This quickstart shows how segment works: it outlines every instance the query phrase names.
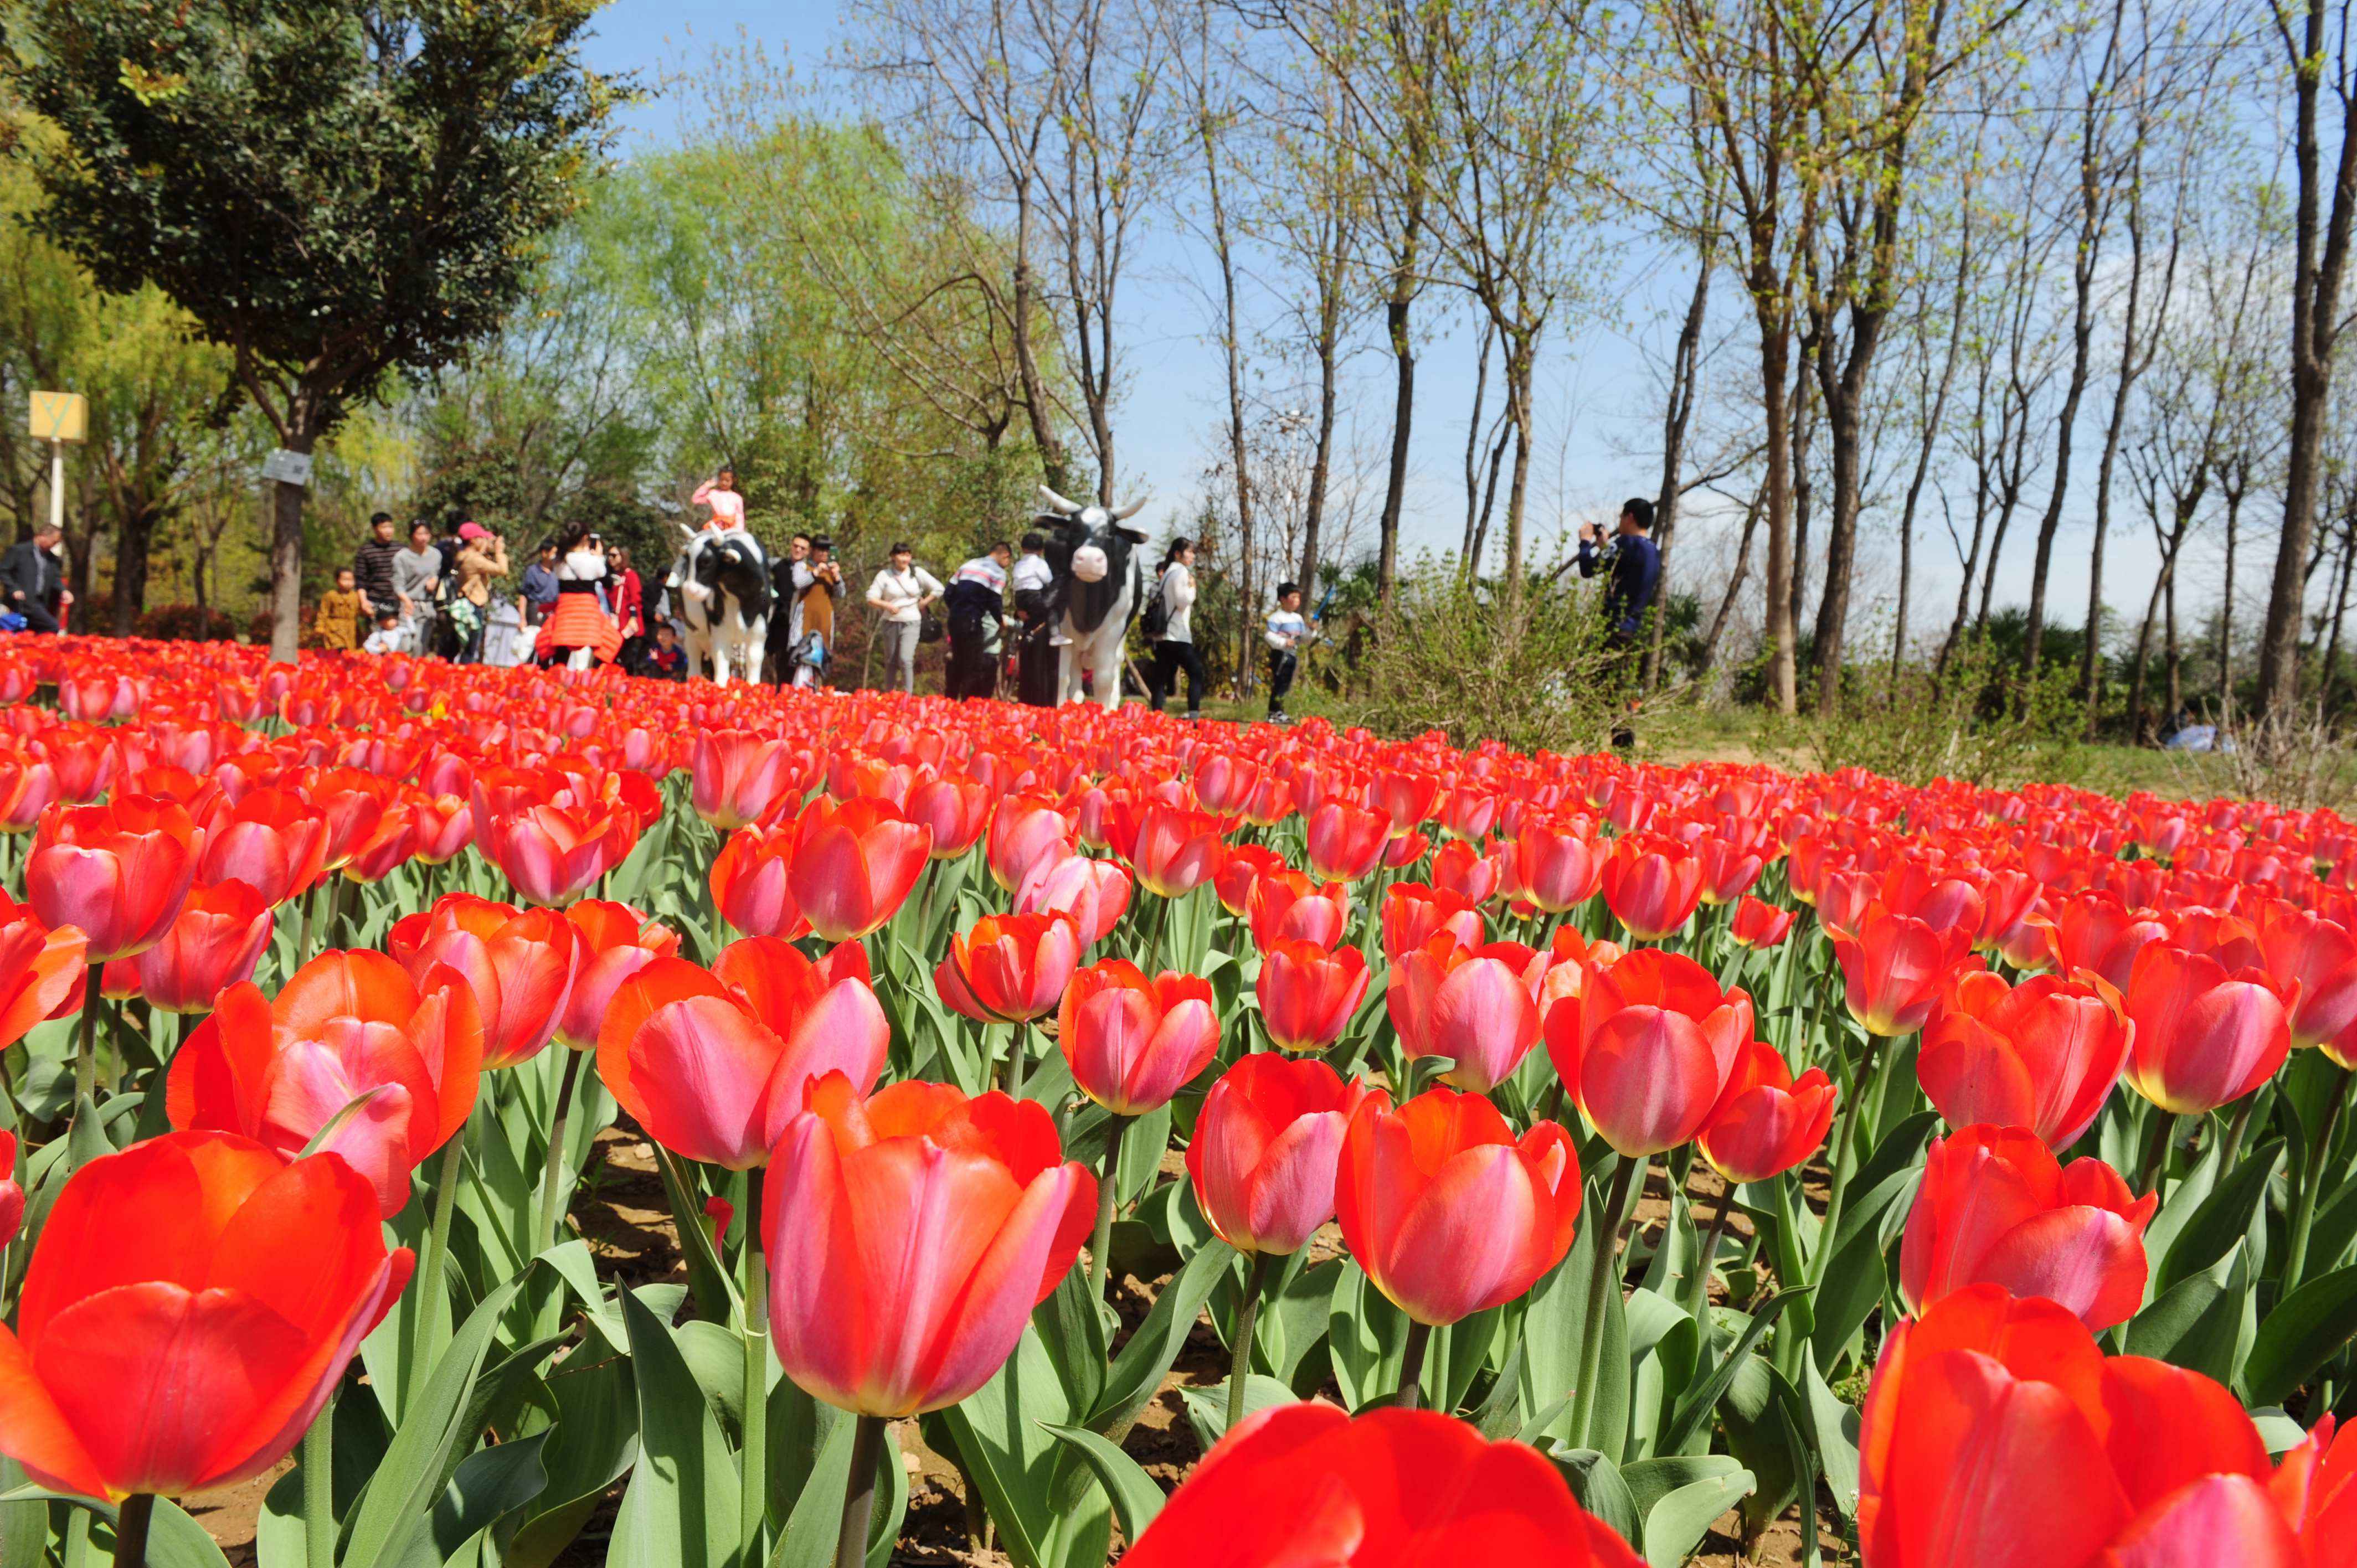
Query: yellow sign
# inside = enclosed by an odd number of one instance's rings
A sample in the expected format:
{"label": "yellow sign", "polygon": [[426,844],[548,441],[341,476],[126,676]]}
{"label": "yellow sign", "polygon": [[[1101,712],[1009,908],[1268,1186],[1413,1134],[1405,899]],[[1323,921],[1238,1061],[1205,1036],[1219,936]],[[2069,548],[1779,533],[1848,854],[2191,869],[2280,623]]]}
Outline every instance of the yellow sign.
{"label": "yellow sign", "polygon": [[81,393],[34,391],[30,395],[30,436],[38,440],[81,442],[85,438],[87,415],[86,401]]}

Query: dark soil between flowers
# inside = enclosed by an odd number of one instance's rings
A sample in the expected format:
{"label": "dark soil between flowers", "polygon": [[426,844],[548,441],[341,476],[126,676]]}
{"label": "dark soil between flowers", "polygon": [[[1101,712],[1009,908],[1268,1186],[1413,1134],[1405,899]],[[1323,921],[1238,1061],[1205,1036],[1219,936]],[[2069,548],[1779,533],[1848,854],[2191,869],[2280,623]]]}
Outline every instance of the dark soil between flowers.
{"label": "dark soil between flowers", "polygon": [[[685,1283],[683,1257],[651,1153],[642,1135],[626,1122],[600,1135],[591,1181],[577,1197],[571,1212],[574,1224],[589,1243],[600,1276],[630,1289],[651,1283]],[[915,1422],[893,1427],[910,1478],[908,1510],[892,1560],[895,1564],[1012,1568],[1007,1555],[972,1538],[963,1485],[954,1466],[924,1444]],[[1199,1321],[1157,1396],[1125,1439],[1122,1446],[1161,1487],[1174,1490],[1201,1456],[1178,1390],[1219,1385],[1228,1377],[1228,1355],[1208,1323]],[[221,1546],[232,1568],[249,1568],[255,1561],[254,1534],[263,1499],[291,1461],[243,1486],[188,1498],[184,1504]],[[1804,1560],[1799,1511],[1789,1509],[1746,1553],[1736,1512],[1720,1518],[1689,1563],[1700,1568],[1793,1568]],[[603,1568],[622,1493],[619,1483],[603,1498],[577,1538],[556,1560],[556,1568]],[[1124,1337],[1142,1323],[1171,1273],[1146,1280],[1125,1274],[1114,1297]],[[1698,1224],[1708,1225],[1726,1189],[1716,1175],[1698,1161],[1684,1189]],[[1656,1163],[1638,1203],[1638,1226],[1652,1232],[1670,1214],[1667,1173]],[[1829,1499],[1821,1496],[1816,1512],[1821,1553],[1828,1563],[1848,1560]],[[1331,1224],[1312,1241],[1313,1262],[1340,1253],[1340,1237]],[[1752,1229],[1739,1213],[1728,1224],[1728,1237],[1749,1240]],[[1166,1157],[1166,1174],[1184,1176],[1178,1155]],[[1114,1556],[1122,1552],[1117,1529]],[[1323,1391],[1339,1402],[1339,1389]]]}

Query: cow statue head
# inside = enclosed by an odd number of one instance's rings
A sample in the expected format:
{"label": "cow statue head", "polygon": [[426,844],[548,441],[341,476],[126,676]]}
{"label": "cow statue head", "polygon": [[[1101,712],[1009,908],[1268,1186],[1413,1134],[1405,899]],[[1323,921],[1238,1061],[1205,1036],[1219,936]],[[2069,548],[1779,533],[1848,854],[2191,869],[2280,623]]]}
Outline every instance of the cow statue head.
{"label": "cow statue head", "polygon": [[1144,499],[1120,510],[1073,501],[1041,484],[1039,493],[1047,504],[1036,519],[1049,531],[1049,562],[1052,570],[1071,579],[1073,585],[1068,612],[1076,628],[1090,632],[1102,623],[1129,586],[1133,551],[1146,542],[1147,534],[1124,524],[1146,505]]}

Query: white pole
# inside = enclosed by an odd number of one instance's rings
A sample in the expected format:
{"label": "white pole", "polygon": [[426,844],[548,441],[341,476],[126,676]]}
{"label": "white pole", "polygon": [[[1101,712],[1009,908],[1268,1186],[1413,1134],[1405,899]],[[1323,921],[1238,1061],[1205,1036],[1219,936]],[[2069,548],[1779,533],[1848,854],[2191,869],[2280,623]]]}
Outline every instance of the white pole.
{"label": "white pole", "polygon": [[50,527],[62,534],[64,515],[64,492],[65,472],[62,440],[53,439],[50,483]]}

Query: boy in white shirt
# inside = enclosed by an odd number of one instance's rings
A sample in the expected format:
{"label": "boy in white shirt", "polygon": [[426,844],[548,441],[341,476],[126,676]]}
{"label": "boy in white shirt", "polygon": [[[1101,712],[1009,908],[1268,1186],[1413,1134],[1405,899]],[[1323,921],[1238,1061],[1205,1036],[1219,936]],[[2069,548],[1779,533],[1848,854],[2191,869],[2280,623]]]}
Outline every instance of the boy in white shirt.
{"label": "boy in white shirt", "polygon": [[1287,582],[1278,585],[1276,607],[1265,618],[1265,639],[1269,649],[1270,695],[1267,715],[1270,722],[1290,722],[1282,704],[1298,670],[1297,648],[1312,636],[1309,623],[1300,613],[1303,597],[1297,584]]}

